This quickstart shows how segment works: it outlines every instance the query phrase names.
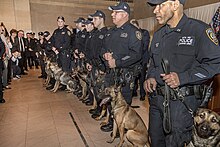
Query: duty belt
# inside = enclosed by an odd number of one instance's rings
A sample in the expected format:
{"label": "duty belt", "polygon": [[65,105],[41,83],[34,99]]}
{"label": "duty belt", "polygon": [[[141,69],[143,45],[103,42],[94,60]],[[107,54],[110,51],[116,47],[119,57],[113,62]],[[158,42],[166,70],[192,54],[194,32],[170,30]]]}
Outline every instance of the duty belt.
{"label": "duty belt", "polygon": [[[203,86],[197,85],[193,86],[186,86],[179,88],[179,92],[181,92],[181,94],[185,97],[195,95],[197,99],[201,99],[202,97]],[[165,95],[165,86],[160,86],[162,87],[157,87],[156,90],[156,94],[163,96]],[[171,95],[170,99],[173,100],[177,100],[177,98],[174,90],[170,89],[170,97]]]}

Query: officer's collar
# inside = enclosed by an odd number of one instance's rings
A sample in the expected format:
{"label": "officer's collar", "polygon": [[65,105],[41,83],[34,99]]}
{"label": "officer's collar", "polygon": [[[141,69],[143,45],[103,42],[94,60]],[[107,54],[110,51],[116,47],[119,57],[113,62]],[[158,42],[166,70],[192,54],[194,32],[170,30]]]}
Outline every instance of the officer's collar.
{"label": "officer's collar", "polygon": [[117,29],[121,29],[124,30],[130,23],[128,20],[127,22],[122,25],[122,26],[117,28],[115,25],[116,30]]}
{"label": "officer's collar", "polygon": [[188,18],[184,13],[178,24],[175,28],[169,28],[169,27],[167,24],[165,27],[165,34],[167,34],[173,31],[180,33],[181,33],[182,30],[184,26],[188,19]]}

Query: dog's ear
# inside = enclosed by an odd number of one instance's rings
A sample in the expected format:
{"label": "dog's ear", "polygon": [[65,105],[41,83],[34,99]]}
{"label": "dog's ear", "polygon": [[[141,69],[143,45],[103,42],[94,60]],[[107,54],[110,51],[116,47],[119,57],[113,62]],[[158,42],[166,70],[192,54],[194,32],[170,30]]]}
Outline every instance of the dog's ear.
{"label": "dog's ear", "polygon": [[121,85],[117,86],[115,88],[115,93],[119,93],[121,90]]}

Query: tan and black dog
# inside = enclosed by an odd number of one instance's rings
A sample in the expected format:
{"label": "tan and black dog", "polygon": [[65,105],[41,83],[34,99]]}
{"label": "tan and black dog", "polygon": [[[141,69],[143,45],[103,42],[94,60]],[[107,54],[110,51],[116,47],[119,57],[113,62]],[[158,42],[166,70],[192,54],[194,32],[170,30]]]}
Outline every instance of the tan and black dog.
{"label": "tan and black dog", "polygon": [[220,147],[220,115],[219,115],[215,112],[211,110],[202,108],[199,108],[194,118],[194,122],[193,135],[192,141],[186,146],[188,147]]}
{"label": "tan and black dog", "polygon": [[121,92],[121,87],[113,86],[110,87],[105,89],[105,91],[106,95],[110,95],[111,96],[111,100],[112,110],[114,118],[113,133],[111,140],[107,141],[108,143],[112,143],[114,140],[116,136],[117,128],[119,131],[120,137],[120,141],[118,145],[116,146],[121,147],[125,141],[130,145],[137,147],[143,147],[145,146],[150,147],[148,132],[147,128],[141,118],[134,109],[129,106],[124,99]]}

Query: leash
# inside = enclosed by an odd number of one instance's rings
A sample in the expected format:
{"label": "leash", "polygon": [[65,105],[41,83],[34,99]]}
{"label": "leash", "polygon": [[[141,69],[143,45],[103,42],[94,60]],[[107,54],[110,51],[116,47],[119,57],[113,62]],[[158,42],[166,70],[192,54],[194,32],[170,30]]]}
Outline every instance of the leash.
{"label": "leash", "polygon": [[[171,131],[171,124],[170,109],[170,88],[165,82],[165,87],[164,100],[163,104],[164,108],[164,115],[163,122],[163,126],[165,133],[169,134]],[[163,58],[161,63],[162,65],[163,70],[165,74],[169,74],[170,72],[170,68],[168,60]]]}

